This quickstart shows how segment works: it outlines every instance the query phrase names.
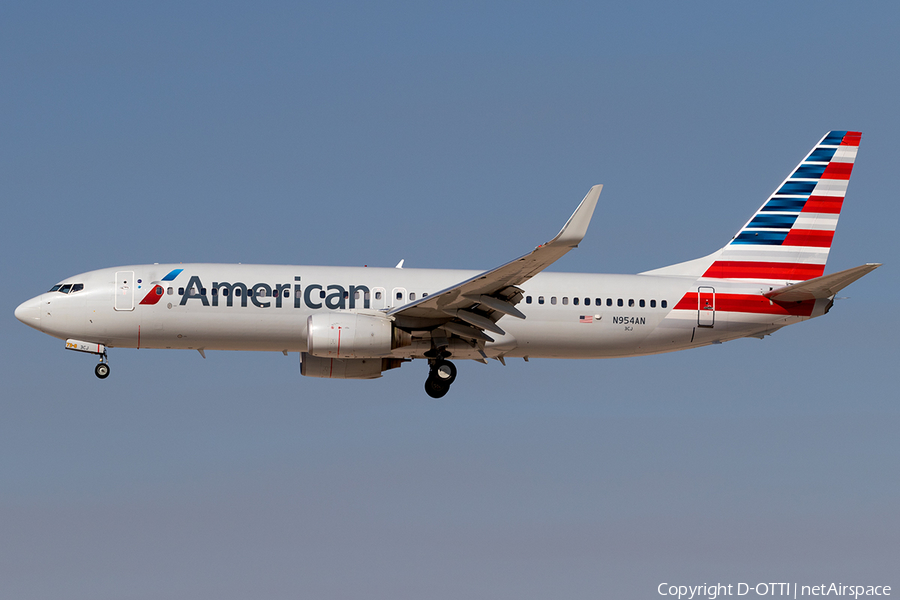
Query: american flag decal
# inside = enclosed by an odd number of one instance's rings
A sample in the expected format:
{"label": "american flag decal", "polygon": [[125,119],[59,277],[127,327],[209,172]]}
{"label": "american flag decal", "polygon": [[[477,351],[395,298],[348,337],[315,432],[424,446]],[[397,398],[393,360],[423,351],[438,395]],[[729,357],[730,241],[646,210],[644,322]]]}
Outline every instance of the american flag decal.
{"label": "american flag decal", "polygon": [[582,323],[593,323],[593,316],[589,315],[585,316],[583,315],[579,317],[579,322]]}

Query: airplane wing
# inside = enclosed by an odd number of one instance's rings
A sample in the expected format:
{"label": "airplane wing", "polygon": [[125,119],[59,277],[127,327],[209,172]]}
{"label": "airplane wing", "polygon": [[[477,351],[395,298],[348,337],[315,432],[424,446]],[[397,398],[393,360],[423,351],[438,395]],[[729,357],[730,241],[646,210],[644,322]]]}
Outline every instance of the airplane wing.
{"label": "airplane wing", "polygon": [[494,341],[485,331],[504,335],[504,331],[495,322],[505,315],[521,318],[526,318],[514,305],[524,296],[518,286],[546,268],[580,243],[586,232],[603,185],[597,185],[592,187],[560,232],[550,241],[537,247],[531,252],[505,264],[423,298],[391,310],[387,314],[395,317],[398,326],[405,328],[420,328],[425,329],[441,327],[450,333],[478,341]]}
{"label": "airplane wing", "polygon": [[762,295],[775,301],[782,302],[788,302],[830,298],[842,289],[880,266],[882,263],[867,263],[867,264],[831,274],[775,289]]}

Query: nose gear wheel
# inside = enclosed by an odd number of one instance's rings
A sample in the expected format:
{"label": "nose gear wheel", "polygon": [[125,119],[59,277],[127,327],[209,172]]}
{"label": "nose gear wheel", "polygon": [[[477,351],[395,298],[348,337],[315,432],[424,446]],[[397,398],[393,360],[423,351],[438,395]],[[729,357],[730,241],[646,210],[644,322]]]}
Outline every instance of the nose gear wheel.
{"label": "nose gear wheel", "polygon": [[100,355],[100,362],[96,365],[94,370],[96,376],[100,379],[104,379],[108,377],[110,373],[110,368],[108,362],[108,357],[105,351],[104,353]]}

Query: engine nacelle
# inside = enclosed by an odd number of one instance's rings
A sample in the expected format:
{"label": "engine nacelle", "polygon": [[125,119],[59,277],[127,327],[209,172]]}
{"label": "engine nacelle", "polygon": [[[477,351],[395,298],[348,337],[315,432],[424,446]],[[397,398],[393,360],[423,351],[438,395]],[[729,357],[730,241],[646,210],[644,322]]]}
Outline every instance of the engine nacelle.
{"label": "engine nacelle", "polygon": [[392,349],[411,343],[410,335],[395,328],[391,320],[383,315],[364,314],[348,311],[331,311],[310,315],[307,322],[307,344],[308,354],[323,358],[346,359],[376,358],[390,356]]}
{"label": "engine nacelle", "polygon": [[301,375],[312,377],[349,379],[371,379],[381,377],[383,371],[399,367],[402,363],[403,359],[386,358],[350,359],[322,358],[305,353],[301,353]]}

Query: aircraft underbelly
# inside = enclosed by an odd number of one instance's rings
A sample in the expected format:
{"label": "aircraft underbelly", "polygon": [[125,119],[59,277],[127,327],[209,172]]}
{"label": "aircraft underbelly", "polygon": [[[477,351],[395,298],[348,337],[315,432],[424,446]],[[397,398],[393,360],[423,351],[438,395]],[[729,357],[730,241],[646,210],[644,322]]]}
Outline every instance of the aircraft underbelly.
{"label": "aircraft underbelly", "polygon": [[566,321],[535,321],[531,323],[524,322],[514,327],[510,326],[508,331],[518,339],[517,347],[505,356],[526,356],[538,358],[600,358],[632,354],[652,330],[654,325],[645,318],[642,325],[639,319],[630,324],[613,323],[613,318],[605,316],[599,319],[580,319],[576,316]]}

